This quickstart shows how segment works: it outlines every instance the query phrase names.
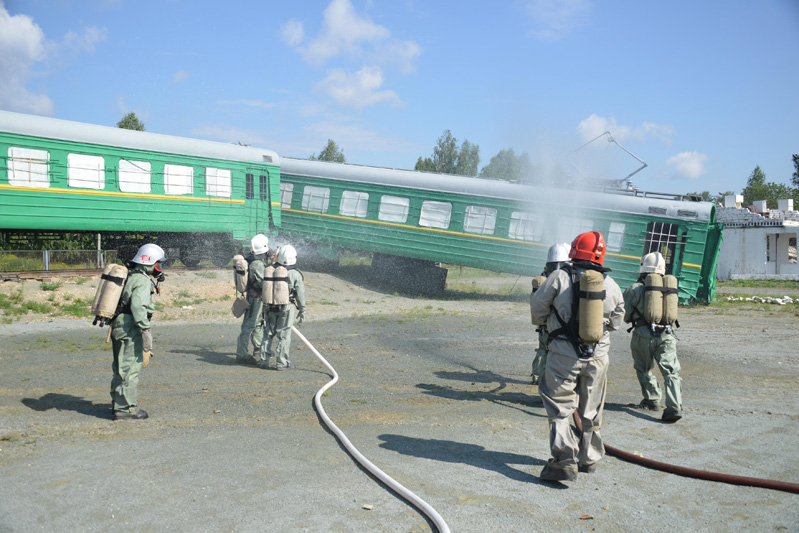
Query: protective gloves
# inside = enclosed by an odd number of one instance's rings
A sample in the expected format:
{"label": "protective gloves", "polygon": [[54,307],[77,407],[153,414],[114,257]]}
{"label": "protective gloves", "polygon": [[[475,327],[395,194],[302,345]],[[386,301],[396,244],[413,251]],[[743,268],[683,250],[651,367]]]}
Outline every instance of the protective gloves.
{"label": "protective gloves", "polygon": [[303,308],[299,310],[297,317],[297,325],[300,325],[305,319],[305,308]]}
{"label": "protective gloves", "polygon": [[142,340],[143,350],[146,352],[152,352],[153,341],[152,334],[151,330],[143,330],[142,333]]}

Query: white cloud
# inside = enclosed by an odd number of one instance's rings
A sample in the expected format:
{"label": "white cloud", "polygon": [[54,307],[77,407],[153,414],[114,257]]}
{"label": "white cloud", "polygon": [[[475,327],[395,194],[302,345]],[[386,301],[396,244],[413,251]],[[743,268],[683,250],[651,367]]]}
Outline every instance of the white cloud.
{"label": "white cloud", "polygon": [[674,129],[668,125],[663,125],[647,122],[635,127],[629,126],[619,125],[614,117],[608,118],[602,117],[592,114],[578,125],[577,130],[583,142],[587,142],[597,137],[607,131],[618,141],[622,143],[629,140],[644,141],[649,138],[655,138],[663,142],[668,145],[675,133]]}
{"label": "white cloud", "polygon": [[397,105],[402,103],[394,91],[387,90],[379,91],[383,83],[383,77],[381,69],[376,66],[367,66],[351,75],[343,69],[336,69],[330,70],[327,77],[317,87],[328,94],[341,106],[360,109],[382,102],[387,102]]}
{"label": "white cloud", "polygon": [[97,45],[106,40],[108,33],[107,28],[85,27],[81,35],[72,31],[68,32],[64,37],[62,47],[67,50],[72,50],[78,52],[94,53]]}
{"label": "white cloud", "polygon": [[323,64],[331,58],[344,54],[356,57],[362,53],[361,47],[363,43],[374,43],[390,38],[390,31],[386,28],[373,22],[357,13],[349,0],[333,0],[324,11],[322,29],[320,33],[302,52],[305,59],[309,62],[316,64]]}
{"label": "white cloud", "polygon": [[692,179],[697,179],[706,173],[705,163],[709,157],[705,154],[701,154],[695,151],[691,152],[683,152],[669,158],[666,162],[666,167],[674,170],[677,176]]}
{"label": "white cloud", "polygon": [[303,22],[292,19],[285,24],[283,26],[280,31],[283,39],[290,47],[295,47],[301,44],[304,39],[304,33]]}
{"label": "white cloud", "polygon": [[173,79],[173,83],[181,83],[185,81],[189,78],[189,74],[188,71],[183,70],[179,70],[174,74]]}
{"label": "white cloud", "polygon": [[529,0],[526,6],[526,10],[533,22],[534,28],[529,32],[533,38],[548,42],[558,41],[576,29],[588,23],[592,8],[590,0]]}
{"label": "white cloud", "polygon": [[32,66],[46,57],[46,43],[43,31],[30,17],[23,15],[11,16],[0,2],[0,77],[3,81],[0,85],[0,108],[49,116],[53,111],[53,104],[49,97],[43,94],[35,94],[26,88]]}

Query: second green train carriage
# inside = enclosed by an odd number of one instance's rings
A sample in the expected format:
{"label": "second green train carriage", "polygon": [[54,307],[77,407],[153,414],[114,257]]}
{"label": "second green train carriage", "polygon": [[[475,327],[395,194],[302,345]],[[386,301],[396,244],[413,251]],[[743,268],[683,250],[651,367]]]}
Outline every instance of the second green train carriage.
{"label": "second green train carriage", "polygon": [[[435,262],[534,276],[543,269],[548,247],[557,242],[570,242],[580,232],[595,230],[602,232],[608,245],[605,264],[623,287],[637,279],[641,256],[651,251],[660,251],[667,260],[667,272],[679,277],[681,301],[712,301],[715,295],[715,269],[721,238],[721,225],[715,221],[715,207],[712,203],[634,196],[630,194],[535,187],[494,180],[283,158],[281,169],[281,209],[286,235],[294,240],[373,252],[383,262],[385,256],[418,260],[415,265],[398,260],[393,274],[399,276],[410,270],[410,283],[421,282],[421,276]],[[443,278],[439,277],[437,289],[443,289]]]}

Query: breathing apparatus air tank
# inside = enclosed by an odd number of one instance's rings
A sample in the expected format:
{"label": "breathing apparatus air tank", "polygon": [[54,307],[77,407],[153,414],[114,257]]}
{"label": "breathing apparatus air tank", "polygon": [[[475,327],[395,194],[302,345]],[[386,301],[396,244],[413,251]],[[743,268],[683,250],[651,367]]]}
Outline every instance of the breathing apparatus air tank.
{"label": "breathing apparatus air tank", "polygon": [[275,268],[272,264],[265,268],[264,278],[262,284],[262,293],[261,298],[264,304],[272,305],[274,302],[274,280]]}
{"label": "breathing apparatus air tank", "polygon": [[656,273],[649,273],[645,279],[644,314],[645,320],[650,324],[660,324],[663,318],[663,275]]}
{"label": "breathing apparatus air tank", "polygon": [[663,324],[672,325],[678,320],[678,281],[676,277],[672,275],[667,275],[663,277],[663,284],[665,289],[663,299],[663,315],[662,320]]}
{"label": "breathing apparatus air tank", "polygon": [[533,318],[532,317],[532,300],[533,296],[540,286],[545,282],[547,278],[542,275],[532,278],[532,289],[530,297],[531,311],[531,321],[535,326],[535,322],[532,322]]}
{"label": "breathing apparatus air tank", "polygon": [[580,339],[585,343],[594,344],[600,341],[604,334],[604,299],[605,295],[603,274],[593,270],[587,270],[580,275],[579,286],[579,322],[578,334]]}
{"label": "breathing apparatus air tank", "polygon": [[90,312],[95,316],[93,325],[99,323],[101,327],[111,321],[115,316],[126,278],[128,274],[128,269],[124,266],[116,264],[109,264],[105,268],[101,277]]}
{"label": "breathing apparatus air tank", "polygon": [[234,280],[236,291],[240,293],[244,293],[247,291],[248,275],[248,264],[244,256],[238,254],[233,257]]}
{"label": "breathing apparatus air tank", "polygon": [[288,273],[287,268],[279,264],[274,270],[273,301],[273,305],[286,305],[290,303],[290,294],[288,282]]}

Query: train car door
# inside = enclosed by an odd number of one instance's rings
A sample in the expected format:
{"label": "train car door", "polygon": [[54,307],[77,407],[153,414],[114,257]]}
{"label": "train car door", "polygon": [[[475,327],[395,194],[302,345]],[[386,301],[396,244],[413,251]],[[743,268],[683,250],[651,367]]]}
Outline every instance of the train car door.
{"label": "train car door", "polygon": [[248,168],[246,175],[246,185],[245,198],[248,205],[247,214],[249,221],[249,228],[252,235],[260,233],[268,234],[270,226],[270,198],[269,173],[267,170],[259,168]]}

